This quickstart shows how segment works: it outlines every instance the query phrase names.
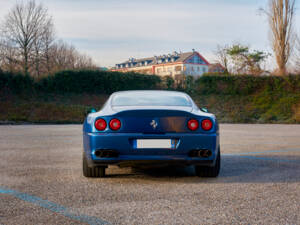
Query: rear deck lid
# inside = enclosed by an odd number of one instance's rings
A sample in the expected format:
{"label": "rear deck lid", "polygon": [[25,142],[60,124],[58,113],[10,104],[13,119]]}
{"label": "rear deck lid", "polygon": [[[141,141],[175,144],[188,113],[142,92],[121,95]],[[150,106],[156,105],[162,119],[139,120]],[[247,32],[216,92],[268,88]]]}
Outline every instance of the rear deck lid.
{"label": "rear deck lid", "polygon": [[119,132],[138,133],[143,133],[147,134],[147,133],[151,134],[179,132],[189,132],[187,125],[187,121],[194,116],[190,113],[192,108],[185,108],[180,110],[170,109],[161,109],[155,108],[157,109],[139,109],[125,110],[117,109],[120,111],[114,116],[121,120],[122,124],[122,128]]}

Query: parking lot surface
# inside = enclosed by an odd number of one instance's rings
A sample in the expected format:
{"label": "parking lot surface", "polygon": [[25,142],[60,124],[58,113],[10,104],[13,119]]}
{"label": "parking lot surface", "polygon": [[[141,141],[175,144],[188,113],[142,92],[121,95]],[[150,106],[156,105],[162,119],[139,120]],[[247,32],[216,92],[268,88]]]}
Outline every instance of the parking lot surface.
{"label": "parking lot surface", "polygon": [[300,125],[254,125],[220,124],[222,161],[221,172],[219,178],[200,178],[195,176],[193,167],[173,169],[169,168],[138,170],[127,168],[109,167],[106,178],[85,178],[82,174],[82,133],[80,125],[30,125],[0,126],[0,224],[300,224]]}

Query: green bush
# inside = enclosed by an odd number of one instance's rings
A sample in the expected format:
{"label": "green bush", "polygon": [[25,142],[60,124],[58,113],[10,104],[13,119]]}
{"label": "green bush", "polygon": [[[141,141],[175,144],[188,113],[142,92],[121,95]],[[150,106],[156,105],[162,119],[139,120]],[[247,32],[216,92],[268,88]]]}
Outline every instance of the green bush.
{"label": "green bush", "polygon": [[34,80],[29,76],[25,76],[21,74],[17,74],[5,73],[0,72],[0,91],[6,93],[4,94],[14,93],[12,94],[28,93],[32,92],[34,88]]}
{"label": "green bush", "polygon": [[95,94],[93,93],[109,94],[116,91],[124,90],[155,89],[160,82],[160,78],[158,76],[150,75],[146,75],[131,73],[124,73],[105,71],[63,71],[58,73],[53,76],[42,79],[38,82],[36,84],[37,89],[40,91],[52,92],[57,93],[88,93]]}
{"label": "green bush", "polygon": [[266,89],[270,92],[282,93],[283,92],[293,92],[300,91],[300,76],[296,76],[280,77],[272,76],[268,77],[264,76],[238,75],[208,75],[200,77],[196,81],[196,92],[199,94],[208,95],[208,94],[231,95],[250,95],[262,90]]}
{"label": "green bush", "polygon": [[[123,73],[107,71],[83,70],[81,71],[61,71],[52,76],[45,77],[38,81],[36,81],[30,77],[19,74],[0,73],[0,91],[8,91],[17,94],[25,92],[54,93],[62,94],[67,93],[107,94],[117,91],[126,90],[136,90],[155,89],[159,88],[166,89],[172,89],[174,83],[173,79],[165,80],[161,81],[160,76],[139,74],[133,73]],[[261,91],[266,91],[270,94],[281,95],[285,93],[291,93],[300,92],[300,76],[274,77],[276,76],[265,77],[261,77],[246,75],[206,75],[199,78],[194,82],[188,76],[182,91],[203,95],[208,95],[212,94],[221,95],[251,95]]]}
{"label": "green bush", "polygon": [[160,77],[153,75],[147,75],[132,73],[124,73],[105,71],[83,70],[85,71],[61,71],[52,76],[45,77],[38,81],[33,80],[31,77],[18,74],[16,75],[8,73],[0,73],[0,91],[11,92],[15,94],[20,94],[26,92],[32,92],[34,91],[44,93],[60,93],[58,94],[71,93],[108,94],[116,91],[125,90],[133,90],[156,89],[161,82]]}

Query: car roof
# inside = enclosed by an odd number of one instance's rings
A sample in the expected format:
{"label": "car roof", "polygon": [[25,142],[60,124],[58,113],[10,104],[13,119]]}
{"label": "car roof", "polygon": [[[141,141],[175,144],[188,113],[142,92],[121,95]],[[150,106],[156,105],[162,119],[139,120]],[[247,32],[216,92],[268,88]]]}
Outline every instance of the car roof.
{"label": "car roof", "polygon": [[[124,95],[127,96],[128,94],[133,96],[138,97],[144,95],[144,94],[152,96],[152,92],[153,94],[153,96],[161,96],[165,95],[172,96],[181,96],[187,99],[190,103],[191,104],[183,107],[190,107],[192,108],[194,104],[192,98],[187,94],[183,92],[174,91],[160,90],[130,90],[128,91],[122,91],[116,92],[112,94],[107,102],[110,104],[108,105],[112,105],[112,101],[115,97]],[[124,107],[130,107],[128,106],[121,106]],[[178,107],[180,106],[175,106]]]}
{"label": "car roof", "polygon": [[157,93],[161,92],[162,94],[165,93],[179,94],[180,96],[180,94],[183,95],[187,96],[189,95],[183,92],[176,91],[162,90],[130,90],[128,91],[121,91],[115,92],[111,95],[116,95],[124,93],[138,93],[136,94],[142,93],[140,94],[145,93],[149,93],[154,92],[152,93]]}

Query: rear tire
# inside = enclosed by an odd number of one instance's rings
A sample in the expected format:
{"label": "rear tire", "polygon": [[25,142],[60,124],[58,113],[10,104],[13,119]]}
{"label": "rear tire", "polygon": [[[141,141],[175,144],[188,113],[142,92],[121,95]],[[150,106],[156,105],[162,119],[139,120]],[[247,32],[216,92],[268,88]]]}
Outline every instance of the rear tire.
{"label": "rear tire", "polygon": [[87,161],[85,154],[86,153],[83,153],[82,162],[83,175],[86,177],[95,177],[93,178],[100,177],[104,177],[105,175],[105,171],[106,167],[89,167]]}
{"label": "rear tire", "polygon": [[219,174],[220,170],[221,160],[220,150],[219,148],[218,152],[215,165],[213,167],[205,166],[195,166],[195,172],[197,176],[202,177],[217,177]]}

